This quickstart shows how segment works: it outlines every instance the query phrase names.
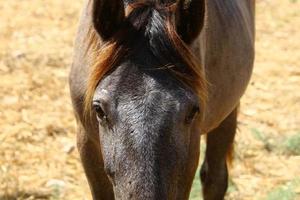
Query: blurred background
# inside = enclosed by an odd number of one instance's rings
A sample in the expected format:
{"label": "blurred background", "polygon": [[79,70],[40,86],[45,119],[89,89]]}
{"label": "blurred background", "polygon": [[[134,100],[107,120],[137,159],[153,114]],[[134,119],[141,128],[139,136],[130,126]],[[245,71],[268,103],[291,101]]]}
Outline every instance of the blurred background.
{"label": "blurred background", "polygon": [[[75,124],[70,101],[67,80],[72,58],[73,42],[75,36],[82,0],[0,0],[0,163],[0,200],[33,200],[37,199],[56,200],[86,200],[91,199],[76,147]],[[227,199],[232,200],[300,200],[300,11],[300,0],[257,0],[257,13],[256,18],[257,28],[256,59],[253,77],[246,93],[242,100],[239,122],[239,129],[235,144],[235,160],[231,173],[230,184]],[[201,186],[197,174],[194,183],[190,200],[200,199]],[[202,152],[205,146],[202,141]]]}

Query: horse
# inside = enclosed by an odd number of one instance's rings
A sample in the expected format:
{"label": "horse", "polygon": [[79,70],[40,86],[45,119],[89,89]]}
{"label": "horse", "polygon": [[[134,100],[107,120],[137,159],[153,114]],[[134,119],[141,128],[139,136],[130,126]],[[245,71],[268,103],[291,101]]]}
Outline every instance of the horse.
{"label": "horse", "polygon": [[255,1],[246,0],[86,0],[82,13],[76,38],[73,62],[69,78],[70,92],[77,125],[77,145],[85,173],[94,199],[115,200],[156,200],[161,199],[176,200],[184,200],[188,199],[194,177],[198,166],[200,150],[200,137],[206,135],[206,148],[205,157],[200,172],[200,177],[203,187],[203,196],[205,200],[217,200],[224,199],[228,184],[228,171],[233,154],[233,146],[237,125],[237,118],[240,99],[244,93],[251,77],[254,59],[255,21]]}

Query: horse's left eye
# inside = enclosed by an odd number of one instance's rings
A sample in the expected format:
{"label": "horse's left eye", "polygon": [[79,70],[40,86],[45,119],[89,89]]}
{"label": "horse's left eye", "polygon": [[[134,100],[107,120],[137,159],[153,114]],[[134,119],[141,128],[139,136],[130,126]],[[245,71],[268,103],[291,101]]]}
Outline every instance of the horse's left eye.
{"label": "horse's left eye", "polygon": [[189,124],[190,123],[192,122],[196,115],[197,114],[198,114],[200,110],[198,106],[194,106],[190,111],[187,116],[185,120],[185,122]]}

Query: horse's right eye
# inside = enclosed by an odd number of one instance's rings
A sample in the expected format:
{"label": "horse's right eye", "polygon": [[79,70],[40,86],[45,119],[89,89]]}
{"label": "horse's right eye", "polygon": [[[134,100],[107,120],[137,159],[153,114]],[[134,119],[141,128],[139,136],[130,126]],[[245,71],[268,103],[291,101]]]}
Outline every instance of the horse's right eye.
{"label": "horse's right eye", "polygon": [[107,116],[104,111],[104,110],[99,102],[95,102],[94,104],[93,102],[93,108],[96,113],[97,118],[99,121],[106,122],[107,120]]}

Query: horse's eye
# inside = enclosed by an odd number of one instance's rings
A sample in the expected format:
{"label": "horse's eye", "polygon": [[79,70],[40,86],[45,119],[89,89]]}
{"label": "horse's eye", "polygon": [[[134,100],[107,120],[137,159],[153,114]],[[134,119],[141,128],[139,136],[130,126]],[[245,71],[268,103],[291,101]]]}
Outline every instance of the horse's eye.
{"label": "horse's eye", "polygon": [[187,124],[188,123],[191,123],[196,115],[198,113],[199,113],[200,110],[198,106],[194,106],[190,111],[185,120]]}
{"label": "horse's eye", "polygon": [[94,102],[93,104],[93,108],[96,113],[97,117],[98,120],[104,122],[108,121],[107,120],[107,116],[104,111],[104,110],[99,102]]}

